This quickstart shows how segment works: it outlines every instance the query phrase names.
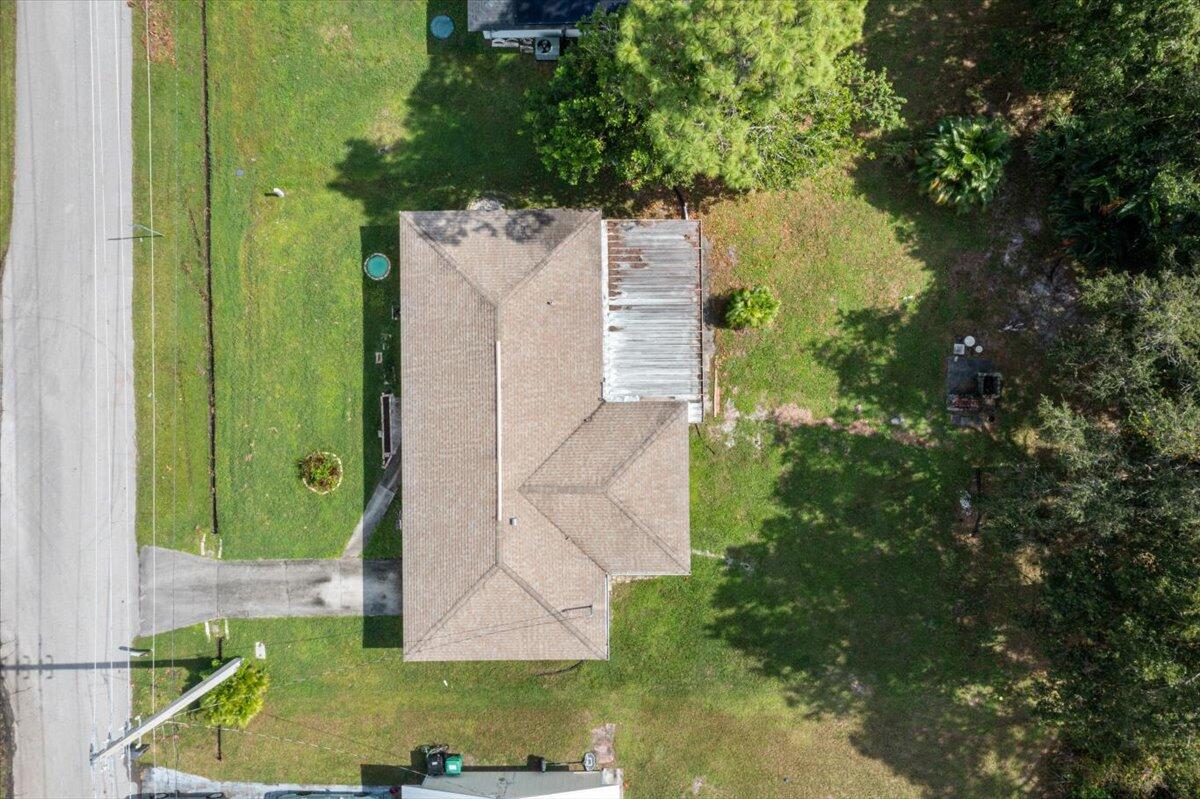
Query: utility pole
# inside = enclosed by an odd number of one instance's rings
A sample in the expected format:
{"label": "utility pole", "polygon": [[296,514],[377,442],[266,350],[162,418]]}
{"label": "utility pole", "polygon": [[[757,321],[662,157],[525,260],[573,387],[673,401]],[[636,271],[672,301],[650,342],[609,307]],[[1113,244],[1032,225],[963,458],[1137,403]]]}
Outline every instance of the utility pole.
{"label": "utility pole", "polygon": [[91,754],[90,759],[92,763],[117,751],[164,723],[195,701],[211,691],[234,675],[242,663],[242,657],[236,657],[216,670],[213,674],[201,681],[154,715],[116,740],[109,743],[99,750]]}

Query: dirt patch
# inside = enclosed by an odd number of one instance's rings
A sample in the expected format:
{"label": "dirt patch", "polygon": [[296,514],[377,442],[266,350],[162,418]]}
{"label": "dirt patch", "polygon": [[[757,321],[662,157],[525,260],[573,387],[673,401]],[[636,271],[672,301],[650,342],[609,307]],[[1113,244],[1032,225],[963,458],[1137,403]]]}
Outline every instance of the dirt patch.
{"label": "dirt patch", "polygon": [[143,46],[148,52],[148,57],[152,63],[163,63],[176,64],[174,35],[170,24],[168,0],[142,0],[142,8],[146,18],[146,26],[142,32],[141,39]]}
{"label": "dirt patch", "polygon": [[602,768],[612,767],[616,764],[615,745],[614,741],[616,724],[612,723],[607,723],[590,730],[591,750],[596,754],[598,766]]}
{"label": "dirt patch", "polygon": [[892,430],[892,438],[898,442],[908,446],[924,448],[929,448],[935,446],[936,442],[921,436],[909,430],[897,428]]}
{"label": "dirt patch", "polygon": [[824,427],[837,431],[843,431],[855,436],[869,436],[875,434],[877,428],[869,420],[860,418],[846,424],[839,423],[832,417],[816,418],[810,409],[799,406],[795,403],[787,403],[773,409],[770,413],[771,420],[781,428],[792,430],[802,427]]}
{"label": "dirt patch", "polygon": [[341,25],[322,25],[318,30],[319,35],[326,46],[331,49],[349,49],[353,43],[353,37],[349,27],[346,23]]}
{"label": "dirt patch", "polygon": [[777,407],[772,412],[772,417],[775,423],[783,427],[794,428],[813,424],[814,416],[811,410],[801,407],[794,403],[788,403]]}

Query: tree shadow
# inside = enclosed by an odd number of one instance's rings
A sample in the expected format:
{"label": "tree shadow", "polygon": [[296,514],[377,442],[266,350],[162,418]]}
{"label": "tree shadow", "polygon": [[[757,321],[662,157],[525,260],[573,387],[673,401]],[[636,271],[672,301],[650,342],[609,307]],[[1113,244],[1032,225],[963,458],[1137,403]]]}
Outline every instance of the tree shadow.
{"label": "tree shadow", "polygon": [[429,1],[427,17],[447,12],[455,21],[456,32],[448,42],[429,42],[429,64],[407,99],[402,136],[380,141],[357,136],[346,140],[344,157],[336,164],[337,176],[328,186],[360,202],[371,225],[391,224],[400,210],[458,210],[481,198],[497,199],[507,208],[568,207],[602,207],[611,215],[629,214],[662,197],[663,192],[635,194],[623,185],[605,183],[584,187],[568,186],[544,170],[535,150],[532,133],[537,124],[536,112],[525,92],[549,78],[554,62],[537,62],[529,55],[483,46],[481,36],[465,32],[465,2]]}
{"label": "tree shadow", "polygon": [[399,303],[398,252],[398,224],[360,227],[360,265],[372,254],[384,254],[392,265],[389,274],[382,280],[373,279],[362,272],[362,409],[363,494],[362,503],[364,510],[383,472],[381,394],[396,391],[399,383],[399,322],[393,319],[393,306]]}
{"label": "tree shadow", "polygon": [[1007,796],[1028,789],[1032,773],[1019,767],[1037,761],[1021,709],[1003,700],[1011,681],[1012,660],[1020,654],[1003,645],[1010,609],[1021,601],[1022,585],[1016,566],[987,544],[972,537],[954,510],[959,493],[971,485],[970,466],[948,449],[909,445],[881,435],[858,435],[822,427],[799,428],[781,440],[787,465],[774,494],[783,511],[763,525],[758,541],[728,550],[731,564],[714,600],[718,616],[710,632],[753,657],[761,673],[782,682],[788,701],[816,717],[847,716],[861,721],[851,740],[862,753],[883,762],[936,797]]}
{"label": "tree shadow", "polygon": [[886,67],[898,93],[908,99],[904,114],[919,126],[927,125],[942,114],[966,112],[964,105],[971,95],[1003,105],[1012,99],[1020,79],[1020,40],[1030,29],[1030,0],[995,0],[986,3],[975,0],[871,0],[867,5],[864,29],[864,43],[871,68]]}

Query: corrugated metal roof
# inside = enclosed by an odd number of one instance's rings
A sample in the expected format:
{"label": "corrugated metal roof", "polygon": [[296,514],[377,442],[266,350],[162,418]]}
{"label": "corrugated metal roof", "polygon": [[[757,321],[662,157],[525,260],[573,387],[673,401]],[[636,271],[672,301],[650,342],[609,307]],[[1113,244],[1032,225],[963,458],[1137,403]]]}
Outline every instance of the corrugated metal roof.
{"label": "corrugated metal roof", "polygon": [[617,402],[668,398],[689,402],[689,421],[699,421],[702,414],[703,382],[703,351],[701,237],[698,220],[606,220],[606,286],[604,350],[604,400]]}

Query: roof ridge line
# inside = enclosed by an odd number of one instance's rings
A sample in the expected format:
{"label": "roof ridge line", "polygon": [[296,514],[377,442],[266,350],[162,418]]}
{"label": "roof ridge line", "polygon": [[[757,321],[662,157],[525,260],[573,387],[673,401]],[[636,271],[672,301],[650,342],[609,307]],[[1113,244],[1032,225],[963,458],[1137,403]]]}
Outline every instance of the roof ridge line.
{"label": "roof ridge line", "polygon": [[[602,407],[606,404],[604,400],[600,399],[596,407],[591,410],[547,455],[530,473],[529,477],[519,486],[519,491],[523,491],[528,486],[536,487],[537,484],[531,482],[532,477],[538,473],[572,438],[581,429],[583,425],[589,422]],[[600,484],[602,489],[604,484]]]}
{"label": "roof ridge line", "polygon": [[617,467],[603,484],[602,490],[607,497],[608,490],[646,450],[658,437],[662,430],[682,412],[686,411],[687,403],[679,400],[673,400],[669,402],[639,401],[638,404],[645,403],[669,407],[673,405],[678,405],[671,412],[662,417],[651,431],[630,453]]}
{"label": "roof ridge line", "polygon": [[428,234],[413,222],[409,215],[412,212],[400,212],[398,217],[417,233],[438,254],[441,259],[471,287],[476,294],[498,314],[499,308],[499,302],[491,298],[489,294],[466,273],[456,259]]}
{"label": "roof ridge line", "polygon": [[592,213],[585,221],[581,223],[558,243],[555,247],[534,265],[520,280],[501,295],[496,302],[497,308],[505,302],[509,297],[528,283],[544,269],[551,259],[570,243],[597,217],[603,220],[602,210],[598,209],[591,209]]}
{"label": "roof ridge line", "polygon": [[429,638],[445,625],[457,610],[479,591],[482,585],[500,566],[498,561],[490,566],[446,611],[438,620],[434,622],[424,634],[411,649],[408,642],[403,643],[406,652],[415,653],[420,651]]}
{"label": "roof ridge line", "polygon": [[607,659],[607,653],[599,652],[585,636],[564,616],[556,609],[534,588],[505,564],[502,562],[497,564],[498,568],[505,572],[514,582],[524,590],[537,602],[557,621],[581,642],[584,646],[595,654],[601,659]]}
{"label": "roof ridge line", "polygon": [[649,539],[655,543],[666,556],[689,575],[691,570],[676,558],[669,548],[654,531],[649,528],[637,515],[630,510],[618,499],[606,491],[604,495],[619,511],[629,519],[634,526],[643,532]]}
{"label": "roof ridge line", "polygon": [[604,493],[605,484],[573,484],[527,483],[519,487],[522,494],[582,494],[587,495]]}
{"label": "roof ridge line", "polygon": [[560,527],[554,519],[541,508],[537,504],[528,493],[543,493],[535,491],[526,493],[524,486],[518,488],[518,493],[525,497],[534,508],[555,530],[581,554],[595,565],[606,576],[610,575],[609,570],[584,549],[577,541]]}

